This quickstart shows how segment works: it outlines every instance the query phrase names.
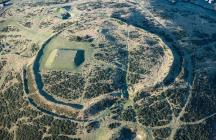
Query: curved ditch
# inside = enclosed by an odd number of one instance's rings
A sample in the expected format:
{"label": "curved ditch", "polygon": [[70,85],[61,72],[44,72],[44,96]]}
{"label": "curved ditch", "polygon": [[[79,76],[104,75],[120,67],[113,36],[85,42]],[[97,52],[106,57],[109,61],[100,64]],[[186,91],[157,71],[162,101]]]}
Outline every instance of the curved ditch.
{"label": "curved ditch", "polygon": [[41,48],[36,56],[35,60],[33,64],[33,72],[35,80],[36,86],[41,96],[42,96],[47,100],[54,103],[61,105],[65,105],[71,107],[75,109],[79,109],[77,110],[83,109],[83,105],[78,104],[66,103],[62,101],[60,101],[56,99],[45,91],[44,89],[44,85],[42,79],[42,77],[40,73],[40,65],[41,59],[43,55],[45,47],[49,44],[51,40],[61,33],[62,32],[59,32],[55,34],[48,39],[43,43]]}
{"label": "curved ditch", "polygon": [[[167,75],[164,79],[164,80],[157,84],[157,86],[163,86],[163,85],[167,86],[173,83],[181,71],[183,59],[181,55],[179,54],[181,54],[180,50],[176,47],[169,43],[170,39],[169,36],[164,37],[164,33],[162,29],[158,29],[158,27],[156,27],[155,28],[154,23],[150,23],[150,21],[143,16],[139,11],[134,11],[134,10],[131,12],[135,12],[127,19],[121,18],[120,16],[116,16],[116,15],[111,18],[113,18],[121,21],[131,25],[142,30],[144,30],[148,32],[156,35],[160,37],[163,42],[169,47],[172,52],[174,58],[173,63],[168,74]],[[143,22],[135,20],[136,18],[137,17],[142,17]]]}
{"label": "curved ditch", "polygon": [[[63,115],[58,114],[51,111],[45,109],[36,104],[32,98],[28,97],[27,97],[27,101],[35,108],[38,110],[51,116],[57,117],[62,119],[66,119],[70,120],[74,122],[86,122],[91,120],[80,120],[76,119]],[[31,94],[30,93],[29,87],[28,85],[27,70],[24,66],[23,71],[23,85],[24,93],[27,95]]]}

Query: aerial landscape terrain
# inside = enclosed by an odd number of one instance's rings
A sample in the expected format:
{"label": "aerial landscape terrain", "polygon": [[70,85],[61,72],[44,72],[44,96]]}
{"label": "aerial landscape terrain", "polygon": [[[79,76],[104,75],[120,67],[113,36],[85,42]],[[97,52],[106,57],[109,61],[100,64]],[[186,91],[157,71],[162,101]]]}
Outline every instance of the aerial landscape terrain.
{"label": "aerial landscape terrain", "polygon": [[212,0],[0,0],[0,140],[216,140],[216,1]]}

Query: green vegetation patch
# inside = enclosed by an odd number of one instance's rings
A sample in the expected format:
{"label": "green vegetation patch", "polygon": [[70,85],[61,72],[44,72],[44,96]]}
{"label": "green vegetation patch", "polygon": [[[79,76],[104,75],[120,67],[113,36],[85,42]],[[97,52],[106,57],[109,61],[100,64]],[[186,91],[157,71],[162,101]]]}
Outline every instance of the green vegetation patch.
{"label": "green vegetation patch", "polygon": [[86,63],[92,55],[93,51],[93,50],[90,46],[90,44],[85,42],[67,41],[68,40],[61,38],[63,37],[56,37],[56,38],[52,40],[49,44],[44,50],[43,55],[41,60],[40,69],[43,70],[54,70],[73,71],[79,71],[83,63]]}
{"label": "green vegetation patch", "polygon": [[69,49],[54,49],[50,54],[45,64],[45,67],[48,69],[74,69],[76,67],[74,63],[75,55],[76,57],[77,50]]}

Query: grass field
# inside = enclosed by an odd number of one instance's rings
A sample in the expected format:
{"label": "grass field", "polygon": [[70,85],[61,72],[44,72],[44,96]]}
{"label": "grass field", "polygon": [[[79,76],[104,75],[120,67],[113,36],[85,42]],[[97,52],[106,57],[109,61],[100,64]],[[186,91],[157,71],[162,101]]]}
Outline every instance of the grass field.
{"label": "grass field", "polygon": [[77,54],[78,50],[74,49],[56,49],[52,51],[49,56],[45,64],[45,68],[48,69],[53,69],[72,70],[78,67],[73,63],[75,63],[74,60]]}
{"label": "grass field", "polygon": [[40,69],[43,70],[61,70],[70,71],[79,70],[82,66],[81,64],[81,67],[76,67],[74,63],[74,60],[77,50],[84,50],[85,52],[85,63],[86,63],[91,59],[89,59],[92,55],[94,50],[91,47],[90,49],[90,44],[86,42],[82,42],[68,41],[64,39],[60,36],[58,36],[50,42],[44,51],[44,54],[41,61],[41,65]]}

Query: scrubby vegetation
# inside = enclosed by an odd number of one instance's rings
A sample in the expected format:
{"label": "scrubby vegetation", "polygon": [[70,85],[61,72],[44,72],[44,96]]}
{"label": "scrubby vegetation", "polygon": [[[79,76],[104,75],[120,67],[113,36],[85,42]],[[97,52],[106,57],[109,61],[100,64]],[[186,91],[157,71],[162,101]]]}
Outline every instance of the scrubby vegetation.
{"label": "scrubby vegetation", "polygon": [[[99,139],[127,140],[138,139],[154,139],[158,140],[167,139],[185,140],[212,139],[216,137],[215,119],[216,113],[216,84],[216,72],[215,67],[216,55],[215,40],[216,35],[215,12],[212,7],[198,1],[171,1],[151,0],[96,1],[74,1],[64,0],[58,1],[51,0],[45,1],[13,0],[14,4],[5,11],[1,11],[0,30],[0,139],[5,140],[15,139],[20,140],[26,139],[31,140],[66,140]],[[53,50],[65,50],[56,52],[54,58],[59,60],[50,59],[49,63],[58,63],[59,69],[55,67],[47,68],[46,63]],[[72,67],[65,68],[65,64]]]}
{"label": "scrubby vegetation", "polygon": [[83,76],[80,74],[73,74],[66,72],[61,72],[53,71],[49,73],[43,75],[44,82],[46,91],[52,95],[54,95],[58,97],[61,97],[67,99],[76,99],[80,97],[84,91],[84,86],[85,82]]}

